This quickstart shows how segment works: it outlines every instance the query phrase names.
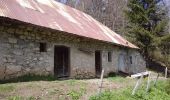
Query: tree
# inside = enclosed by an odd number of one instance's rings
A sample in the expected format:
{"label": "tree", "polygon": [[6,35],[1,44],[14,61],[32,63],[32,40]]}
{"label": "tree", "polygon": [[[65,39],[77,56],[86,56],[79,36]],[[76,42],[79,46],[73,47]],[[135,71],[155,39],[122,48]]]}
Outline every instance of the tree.
{"label": "tree", "polygon": [[82,11],[90,15],[94,18],[108,27],[117,33],[121,35],[124,35],[123,30],[126,25],[125,24],[125,20],[123,12],[124,8],[126,8],[126,4],[127,4],[126,0],[55,0],[58,1],[70,6]]}
{"label": "tree", "polygon": [[128,8],[125,12],[125,14],[128,20],[128,24],[126,28],[127,32],[128,32],[126,35],[129,40],[135,44],[140,47],[140,51],[141,53],[144,57],[148,67],[151,61],[161,62],[159,63],[161,64],[165,64],[166,66],[170,66],[170,35],[168,32],[168,22],[169,20],[167,10],[162,0],[129,0],[128,3]]}

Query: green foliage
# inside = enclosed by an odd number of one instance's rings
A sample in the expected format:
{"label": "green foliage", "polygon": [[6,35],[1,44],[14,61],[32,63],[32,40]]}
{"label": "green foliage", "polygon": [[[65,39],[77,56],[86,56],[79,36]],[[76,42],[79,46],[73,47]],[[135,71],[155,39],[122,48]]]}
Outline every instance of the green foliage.
{"label": "green foliage", "polygon": [[7,99],[9,100],[23,100],[23,97],[19,96],[12,96]]}
{"label": "green foliage", "polygon": [[125,11],[125,14],[128,20],[128,24],[127,28],[128,34],[126,34],[128,39],[135,44],[140,47],[141,52],[146,60],[147,61],[154,59],[158,61],[160,61],[168,66],[170,66],[170,62],[168,54],[169,55],[170,55],[169,50],[170,52],[170,35],[168,32],[168,27],[167,27],[169,20],[167,15],[167,11],[165,9],[160,3],[161,2],[155,2],[158,0],[128,0],[128,10]]}
{"label": "green foliage", "polygon": [[126,80],[127,79],[120,76],[116,76],[114,77],[108,77],[107,79],[111,81],[118,82],[125,82]]}
{"label": "green foliage", "polygon": [[68,94],[72,99],[73,100],[79,100],[82,95],[86,93],[86,89],[83,87],[81,87],[79,91],[77,91],[73,90],[68,93]]}
{"label": "green foliage", "polygon": [[19,82],[23,82],[36,81],[41,81],[39,80],[43,81],[41,80],[46,81],[52,81],[56,80],[56,78],[50,75],[46,76],[37,75],[29,74],[27,75],[26,75],[15,78],[8,80],[0,80],[0,84],[6,83]]}
{"label": "green foliage", "polygon": [[153,87],[153,83],[150,85],[152,86],[150,91],[148,92],[150,93],[146,93],[146,85],[145,85],[140,88],[139,89],[135,95],[133,96],[131,95],[132,91],[132,89],[133,87],[123,89],[115,91],[107,91],[103,92],[100,96],[92,96],[91,95],[90,100],[169,100],[170,96],[165,90],[165,88],[168,83],[165,82],[167,81],[158,81],[157,87]]}

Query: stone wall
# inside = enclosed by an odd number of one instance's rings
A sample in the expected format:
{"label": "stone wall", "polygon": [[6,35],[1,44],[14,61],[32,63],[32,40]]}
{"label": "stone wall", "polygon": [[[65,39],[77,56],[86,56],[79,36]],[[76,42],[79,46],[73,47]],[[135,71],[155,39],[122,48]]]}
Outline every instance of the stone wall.
{"label": "stone wall", "polygon": [[[32,25],[21,22],[3,18],[1,18],[0,21],[1,22],[0,29],[0,79],[7,79],[27,74],[49,75],[54,75],[54,46],[57,45],[62,45],[66,46],[70,48],[70,77],[83,78],[90,78],[95,77],[95,50],[101,50],[102,52],[102,66],[105,70],[105,75],[106,75],[111,72],[117,72],[118,70],[118,59],[120,52],[121,48],[108,43],[106,43],[92,39],[84,38],[61,32],[46,28]],[[40,42],[47,43],[47,52],[40,52],[39,45],[40,47]],[[112,51],[112,62],[108,62],[108,51]],[[136,52],[136,50],[129,49],[125,48],[125,50],[130,51],[132,56],[136,56],[137,54],[132,52]],[[88,50],[91,52],[85,52],[80,50],[81,49]],[[140,63],[136,63],[135,67],[140,65],[138,64]],[[143,64],[141,67],[144,68]],[[139,58],[140,62],[141,58]]]}

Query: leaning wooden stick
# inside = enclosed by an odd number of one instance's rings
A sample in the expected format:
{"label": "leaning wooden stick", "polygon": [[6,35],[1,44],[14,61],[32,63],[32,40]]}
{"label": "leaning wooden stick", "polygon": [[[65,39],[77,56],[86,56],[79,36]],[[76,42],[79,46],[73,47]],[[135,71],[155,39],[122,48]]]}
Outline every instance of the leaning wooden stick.
{"label": "leaning wooden stick", "polygon": [[141,81],[142,81],[143,77],[143,75],[139,78],[141,79],[137,79],[139,80],[137,81],[135,86],[132,92],[132,96],[133,95],[135,94],[137,89],[138,89],[139,86]]}
{"label": "leaning wooden stick", "polygon": [[158,72],[156,79],[154,83],[154,86],[156,86],[157,81],[159,77],[159,73]]}
{"label": "leaning wooden stick", "polygon": [[98,94],[100,95],[101,91],[102,91],[103,79],[104,73],[104,69],[102,69],[102,71],[100,79],[101,81],[100,82]]}
{"label": "leaning wooden stick", "polygon": [[167,74],[168,70],[166,66],[165,71],[165,78],[167,78]]}
{"label": "leaning wooden stick", "polygon": [[146,90],[146,92],[148,92],[150,87],[150,75],[151,73],[149,71],[148,78]]}

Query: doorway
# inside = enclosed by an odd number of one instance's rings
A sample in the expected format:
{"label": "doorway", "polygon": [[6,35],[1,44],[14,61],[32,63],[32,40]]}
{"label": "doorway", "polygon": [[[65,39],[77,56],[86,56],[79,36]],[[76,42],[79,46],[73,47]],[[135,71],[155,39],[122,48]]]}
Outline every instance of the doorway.
{"label": "doorway", "polygon": [[64,77],[69,77],[70,71],[70,56],[69,58],[70,54],[70,49],[68,47],[62,46],[55,46],[54,51],[54,73],[55,77],[61,78]]}
{"label": "doorway", "polygon": [[102,68],[101,63],[102,65],[101,60],[101,51],[95,51],[95,70],[97,78],[99,76],[100,76]]}

